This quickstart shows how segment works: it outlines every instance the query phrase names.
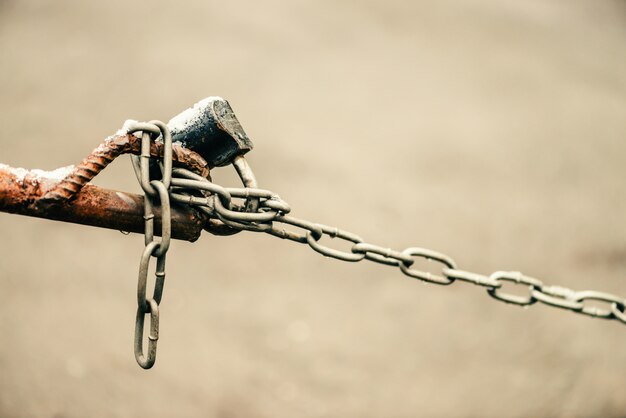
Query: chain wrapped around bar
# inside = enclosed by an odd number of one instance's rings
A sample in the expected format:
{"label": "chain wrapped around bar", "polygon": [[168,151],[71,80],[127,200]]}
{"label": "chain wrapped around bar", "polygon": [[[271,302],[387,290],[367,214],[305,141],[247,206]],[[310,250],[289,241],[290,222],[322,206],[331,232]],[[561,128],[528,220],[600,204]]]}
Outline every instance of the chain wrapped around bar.
{"label": "chain wrapped around bar", "polygon": [[[595,291],[576,291],[558,286],[547,286],[537,279],[526,276],[519,272],[509,272],[499,271],[487,276],[458,269],[455,261],[449,256],[429,249],[414,247],[399,251],[364,242],[358,235],[333,227],[288,216],[291,210],[289,205],[276,194],[268,190],[253,188],[229,188],[220,186],[203,177],[183,168],[175,168],[172,183],[174,190],[171,194],[172,201],[188,204],[204,212],[215,222],[236,230],[262,232],[281,238],[308,245],[315,251],[325,256],[349,262],[357,262],[364,259],[381,264],[399,268],[401,272],[410,277],[433,284],[449,285],[458,281],[470,283],[485,289],[492,298],[503,302],[520,306],[530,306],[538,301],[545,305],[564,309],[596,318],[613,319],[626,325],[626,299],[607,293]],[[442,267],[439,274],[413,269],[416,257],[440,263]],[[324,235],[351,243],[350,252],[330,248],[320,243]],[[501,288],[506,281],[528,288],[527,296],[504,293]],[[244,204],[235,203],[234,198],[247,199],[255,197],[258,203],[256,209]],[[601,308],[585,305],[586,300],[604,303],[606,307]],[[300,228],[302,232],[286,229],[285,225]],[[191,195],[190,190],[202,191]],[[239,172],[242,179],[247,174]],[[184,193],[175,189],[184,188]],[[250,170],[248,165],[243,170]]]}
{"label": "chain wrapped around bar", "polygon": [[[125,153],[140,154],[131,156],[135,173],[144,193],[144,248],[140,260],[137,290],[137,309],[134,342],[135,357],[141,368],[148,369],[154,366],[159,335],[159,308],[164,287],[166,256],[170,244],[172,228],[171,202],[186,205],[197,210],[204,222],[204,229],[215,235],[228,235],[244,231],[262,232],[280,238],[307,245],[315,251],[325,256],[349,262],[358,262],[364,259],[377,263],[397,268],[405,275],[425,282],[442,285],[464,282],[483,288],[490,297],[506,303],[526,307],[538,303],[597,318],[614,320],[626,325],[626,299],[614,294],[590,290],[577,291],[564,287],[545,284],[540,280],[515,271],[498,271],[488,276],[459,269],[456,262],[449,256],[429,249],[410,247],[400,251],[365,242],[360,236],[334,227],[292,217],[290,205],[272,191],[258,188],[255,176],[242,154],[235,155],[231,162],[245,187],[224,187],[212,182],[207,162],[202,156],[178,143],[174,144],[168,128],[163,122],[153,121],[147,123],[133,122],[124,133],[108,138],[62,180],[52,185],[43,196],[31,202],[42,208],[59,208],[76,198],[84,186],[118,156]],[[324,236],[340,239],[350,244],[349,251],[334,249],[322,243]],[[417,258],[441,264],[440,272],[423,271],[415,267]],[[149,266],[151,258],[156,258],[155,281],[152,297],[147,296]],[[502,288],[506,282],[525,290],[524,295],[509,293]],[[147,352],[144,352],[144,328],[146,315],[150,315]],[[159,208],[161,221],[160,240],[155,232],[155,216],[159,214]],[[161,179],[152,179],[157,167],[161,168]],[[589,301],[605,305],[600,307],[590,305]]]}
{"label": "chain wrapped around bar", "polygon": [[[161,121],[152,121],[147,123],[134,123],[129,130],[130,134],[141,133],[141,152],[139,157],[133,155],[132,160],[136,175],[144,193],[144,217],[145,227],[144,231],[145,245],[140,261],[137,290],[137,309],[135,326],[134,347],[136,361],[143,369],[150,369],[155,364],[157,345],[159,334],[159,307],[162,297],[165,275],[166,254],[169,248],[171,236],[171,220],[170,191],[172,172],[172,140],[168,127]],[[162,178],[158,180],[150,178],[151,144],[159,138],[163,144],[162,173]],[[153,257],[157,259],[156,266],[154,291],[152,297],[148,298],[147,293],[147,280],[150,261]],[[154,208],[158,205],[161,210],[161,240],[156,240],[154,228],[155,213]],[[144,353],[143,340],[145,317],[150,314],[150,329],[148,335],[148,344],[147,353]]]}

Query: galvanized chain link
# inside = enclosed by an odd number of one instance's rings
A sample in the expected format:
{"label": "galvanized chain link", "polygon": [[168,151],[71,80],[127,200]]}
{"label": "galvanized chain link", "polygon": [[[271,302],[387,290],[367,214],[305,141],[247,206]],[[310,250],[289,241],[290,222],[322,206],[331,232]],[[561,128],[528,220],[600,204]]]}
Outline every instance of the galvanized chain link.
{"label": "galvanized chain link", "polygon": [[[159,307],[162,297],[165,275],[166,254],[169,248],[171,236],[171,222],[170,189],[172,178],[172,140],[168,127],[161,121],[152,121],[147,123],[135,123],[129,128],[129,133],[141,133],[141,153],[139,157],[131,156],[135,173],[144,192],[144,228],[145,246],[140,261],[137,290],[137,309],[135,326],[134,347],[136,361],[143,369],[150,369],[155,364],[157,345],[159,334]],[[162,176],[160,180],[150,179],[150,164],[151,160],[150,149],[151,141],[161,138],[164,146],[162,165]],[[157,258],[154,289],[152,297],[147,297],[147,281],[150,261],[152,257]],[[155,239],[154,223],[156,206],[160,206],[161,234],[160,240]],[[148,335],[148,344],[147,353],[144,353],[143,340],[145,317],[150,314],[150,329]]]}
{"label": "galvanized chain link", "polygon": [[[288,216],[291,210],[289,205],[272,191],[255,188],[229,188],[220,186],[188,170],[177,168],[174,172],[171,197],[173,201],[190,205],[234,229],[266,233],[280,238],[307,244],[315,251],[325,256],[345,261],[356,262],[366,259],[370,261],[398,268],[407,276],[426,282],[441,285],[450,285],[457,281],[466,282],[484,288],[490,297],[503,302],[527,307],[539,301],[543,304],[598,318],[614,319],[626,325],[626,299],[612,294],[595,291],[577,291],[557,286],[548,286],[541,281],[518,272],[499,271],[487,276],[458,269],[455,261],[447,255],[424,248],[412,247],[399,251],[367,243],[358,235],[333,227]],[[439,274],[412,268],[418,258],[434,261],[442,265]],[[351,245],[350,252],[330,248],[321,243],[322,236],[344,240]],[[528,288],[528,295],[522,296],[503,292],[502,288],[505,281]],[[250,205],[236,204],[234,198],[257,199],[256,210],[250,210]],[[601,308],[590,306],[587,301],[603,302],[607,305]],[[285,224],[300,228],[301,232],[286,229]]]}

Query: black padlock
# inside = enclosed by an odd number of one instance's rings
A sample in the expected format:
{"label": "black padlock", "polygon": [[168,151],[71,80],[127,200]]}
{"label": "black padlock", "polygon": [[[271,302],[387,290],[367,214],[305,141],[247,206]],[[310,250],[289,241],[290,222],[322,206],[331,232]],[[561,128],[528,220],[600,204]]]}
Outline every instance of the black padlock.
{"label": "black padlock", "polygon": [[[242,155],[253,149],[253,144],[243,129],[228,102],[220,97],[208,97],[171,119],[168,123],[173,142],[178,142],[184,147],[201,155],[207,162],[210,168],[233,165],[245,187],[256,188],[257,184],[255,176]],[[211,232],[220,235],[229,235],[238,231],[221,225],[206,228]],[[246,200],[245,211],[254,213],[258,207],[259,198],[250,197]]]}
{"label": "black padlock", "polygon": [[253,144],[246,134],[228,102],[220,97],[209,97],[200,101],[193,106],[173,118],[167,123],[171,133],[173,142],[179,142],[183,146],[200,154],[207,162],[210,168],[223,166],[233,163],[236,157],[245,154],[253,148]]}

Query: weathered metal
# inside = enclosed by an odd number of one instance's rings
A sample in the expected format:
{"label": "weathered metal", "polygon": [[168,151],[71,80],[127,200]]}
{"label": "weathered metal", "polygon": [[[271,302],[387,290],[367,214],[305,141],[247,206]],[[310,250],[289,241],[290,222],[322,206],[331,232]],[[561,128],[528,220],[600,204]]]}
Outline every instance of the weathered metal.
{"label": "weathered metal", "polygon": [[[309,245],[312,249],[325,256],[351,262],[366,260],[398,268],[405,275],[424,282],[441,285],[451,285],[457,282],[467,282],[487,291],[488,295],[499,301],[520,306],[529,306],[539,302],[546,305],[601,319],[611,319],[626,324],[626,299],[617,295],[595,291],[578,291],[558,286],[550,286],[537,279],[526,276],[519,272],[499,271],[487,276],[459,269],[455,261],[447,255],[426,248],[411,247],[400,251],[367,243],[357,235],[334,227],[287,216],[290,211],[290,206],[272,191],[248,187],[244,188],[225,188],[183,169],[177,169],[176,175],[190,180],[175,179],[176,184],[183,184],[187,190],[208,190],[212,195],[202,198],[172,194],[172,200],[192,205],[203,211],[212,219],[217,219],[232,229],[266,233],[285,239]],[[324,245],[319,242],[325,236],[347,242],[350,246],[348,251],[339,250]],[[439,273],[415,269],[415,262],[418,258],[439,263]],[[250,210],[244,205],[235,202],[235,198],[251,198],[259,198],[258,209]],[[505,283],[512,283],[526,289],[525,296],[508,293],[503,287]],[[300,232],[286,229],[285,225],[299,228]],[[240,164],[238,170],[248,171],[246,164]],[[241,179],[248,178],[245,172]],[[255,182],[250,177],[248,182]]]}
{"label": "weathered metal", "polygon": [[[159,333],[159,321],[160,315],[159,306],[162,296],[166,274],[166,255],[170,246],[171,230],[171,219],[172,215],[170,197],[172,193],[172,168],[173,164],[172,139],[169,129],[162,121],[152,121],[148,123],[133,123],[129,128],[129,133],[136,133],[141,134],[142,140],[140,157],[132,156],[136,177],[144,192],[144,250],[140,260],[137,291],[137,309],[135,327],[134,349],[136,361],[143,369],[150,369],[155,363]],[[150,150],[153,139],[150,132],[157,129],[164,148],[159,173],[155,173],[155,178],[151,177],[150,166],[153,162]],[[156,267],[153,297],[147,297],[147,282],[149,261],[152,257],[156,258]],[[144,352],[143,338],[145,319],[150,314],[150,331],[147,351]],[[161,234],[155,234],[154,227],[155,219],[161,219]],[[155,216],[155,207],[161,207],[161,216]],[[160,239],[156,239],[156,235],[160,235]]]}
{"label": "weathered metal", "polygon": [[187,148],[200,154],[208,163],[210,167],[226,166],[232,163],[235,157],[245,154],[253,148],[253,144],[241,126],[230,105],[226,100],[220,97],[208,97],[170,120],[168,124],[174,143],[179,142]]}
{"label": "weathered metal", "polygon": [[[121,154],[140,155],[143,139],[127,131],[121,133],[110,137],[97,147],[79,164],[68,169],[63,177],[52,179],[35,172],[23,172],[19,175],[9,167],[0,168],[0,211],[144,234],[144,198],[138,195],[104,189],[87,184]],[[247,187],[256,187],[256,181],[242,156],[252,148],[252,144],[242,128],[227,101],[216,96],[204,100],[171,120],[172,136],[171,157],[173,167],[182,167],[210,181],[210,167],[233,163]],[[172,238],[193,241],[197,240],[203,228],[212,234],[221,235],[231,235],[239,231],[215,219],[206,219],[201,211],[179,206],[172,206]],[[165,146],[163,141],[150,141],[148,154],[143,157],[163,161]],[[142,127],[156,138],[161,134],[154,124],[134,124]],[[258,199],[250,198],[247,203],[249,210],[256,211]],[[161,231],[160,206],[156,210],[156,230]]]}
{"label": "weathered metal", "polygon": [[[88,155],[81,163],[74,167],[71,173],[49,189],[42,198],[41,203],[51,205],[69,200],[117,157],[127,153],[139,155],[141,148],[141,139],[130,134],[116,135],[108,138]],[[172,144],[172,157],[173,163],[190,169],[203,177],[209,177],[209,168],[207,162],[198,154],[178,144]],[[150,156],[162,159],[164,150],[164,143],[152,142],[150,148]]]}
{"label": "weathered metal", "polygon": [[[245,230],[265,233],[304,244],[324,256],[350,262],[370,261],[398,268],[405,275],[431,284],[448,285],[458,282],[470,283],[486,291],[491,298],[507,303],[526,307],[538,303],[597,318],[612,319],[626,324],[626,299],[614,294],[595,291],[580,291],[558,286],[551,286],[519,272],[499,271],[487,276],[459,269],[452,258],[442,253],[420,247],[410,247],[400,251],[365,242],[360,236],[334,227],[288,216],[291,207],[276,194],[271,191],[258,188],[254,173],[243,156],[252,146],[227,102],[220,98],[208,98],[174,118],[168,125],[158,121],[143,123],[133,122],[123,134],[111,137],[98,147],[80,164],[46,173],[36,170],[16,169],[0,164],[0,211],[145,234],[145,245],[140,264],[137,293],[138,303],[135,332],[135,357],[142,368],[150,368],[155,362],[159,327],[159,308],[165,277],[165,256],[172,238],[196,241],[203,229],[218,235],[227,235]],[[100,188],[87,184],[114,159],[124,153],[141,154],[132,156],[135,173],[144,192],[144,197]],[[237,188],[223,187],[211,181],[208,168],[228,164],[234,166],[244,186]],[[149,297],[146,292],[150,257],[157,258],[153,296]],[[418,259],[439,262],[439,273],[415,268]],[[347,251],[329,247],[321,242],[326,236],[351,245]],[[526,288],[525,296],[509,293],[503,287],[506,282]],[[143,345],[145,319],[150,314],[150,329],[146,352]],[[172,145],[171,129],[180,143]]]}
{"label": "weathered metal", "polygon": [[[14,169],[7,166],[0,166],[0,211],[29,216],[137,233],[144,233],[144,198],[140,195],[106,189],[91,185],[84,185],[71,199],[59,201],[54,206],[41,199],[60,184],[58,179],[48,178],[38,172]],[[200,213],[186,206],[176,205],[172,207],[172,238],[194,242],[199,238],[206,222]],[[155,231],[161,231],[160,208],[155,208],[156,216]]]}
{"label": "weathered metal", "polygon": [[[548,286],[539,280],[527,277],[518,272],[499,271],[487,276],[458,269],[454,260],[444,254],[421,248],[409,248],[399,251],[367,243],[358,236],[337,228],[287,216],[290,211],[289,205],[273,192],[256,188],[257,182],[247,162],[238,154],[231,160],[246,188],[226,188],[211,182],[209,175],[209,165],[201,156],[174,143],[172,155],[175,176],[171,181],[172,189],[169,194],[173,204],[171,215],[172,238],[195,241],[203,229],[217,235],[228,235],[242,230],[267,233],[284,239],[307,244],[314,250],[328,257],[355,262],[363,259],[399,268],[406,275],[429,283],[448,285],[458,282],[470,283],[486,290],[492,298],[511,304],[528,306],[538,302],[589,316],[616,320],[626,324],[626,299],[616,295],[594,291],[578,291],[558,286]],[[47,178],[39,172],[16,169],[0,165],[0,211],[139,233],[144,233],[144,200],[141,196],[99,188],[86,184],[114,158],[125,152],[140,154],[141,139],[131,135],[118,135],[108,139],[79,165],[60,178]],[[417,257],[442,263],[441,275],[412,268]],[[323,236],[340,239],[351,243],[350,251],[340,251],[318,243]],[[163,159],[163,144],[151,141],[149,155],[144,155],[148,160]],[[525,296],[506,293],[501,290],[505,282],[511,282],[528,289]],[[160,231],[161,205],[154,207],[155,233]],[[301,229],[297,231],[285,229],[286,224]],[[589,303],[604,303],[603,307],[594,306]]]}

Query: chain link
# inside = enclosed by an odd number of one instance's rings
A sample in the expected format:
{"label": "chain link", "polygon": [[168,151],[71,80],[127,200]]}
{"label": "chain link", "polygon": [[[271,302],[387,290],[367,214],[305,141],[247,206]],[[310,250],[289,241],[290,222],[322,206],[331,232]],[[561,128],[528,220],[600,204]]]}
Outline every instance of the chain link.
{"label": "chain link", "polygon": [[[161,121],[152,121],[147,123],[137,123],[130,127],[129,133],[140,133],[142,138],[141,145],[141,153],[139,157],[132,156],[133,167],[138,180],[144,192],[144,227],[145,247],[140,259],[137,290],[137,309],[135,325],[134,350],[137,363],[144,369],[149,369],[154,365],[156,358],[157,344],[159,336],[159,307],[162,297],[165,275],[166,254],[170,246],[171,234],[171,222],[170,189],[172,181],[172,140],[168,127]],[[153,161],[150,154],[150,144],[159,138],[163,143],[164,147],[163,158],[161,164],[162,177],[159,181],[150,179],[150,163]],[[147,283],[150,261],[153,257],[157,259],[156,265],[154,291],[152,297],[147,297]],[[154,224],[155,218],[155,209],[158,205],[160,207],[161,235],[160,241],[155,238]],[[148,348],[145,354],[143,344],[145,317],[150,314],[150,330],[148,334]]]}
{"label": "chain link", "polygon": [[[498,271],[488,276],[458,269],[455,261],[445,254],[419,247],[410,247],[400,251],[365,242],[360,236],[337,228],[289,216],[291,207],[274,192],[256,187],[256,180],[247,162],[241,156],[232,161],[245,187],[235,188],[221,186],[187,169],[172,167],[172,140],[167,126],[158,120],[145,123],[136,123],[128,131],[141,136],[141,152],[139,157],[131,156],[136,176],[144,192],[145,246],[140,261],[137,290],[137,309],[134,344],[135,357],[140,367],[148,369],[154,366],[159,335],[159,306],[164,288],[166,256],[171,241],[171,202],[188,205],[204,213],[214,225],[219,224],[235,233],[243,230],[266,233],[284,239],[308,245],[315,251],[325,256],[349,262],[358,262],[365,259],[376,263],[398,268],[406,276],[426,282],[441,285],[450,285],[459,280],[485,289],[491,298],[507,303],[526,307],[536,302],[597,318],[613,319],[626,324],[626,299],[615,295],[596,291],[578,291],[558,286],[547,286],[541,281],[518,272]],[[150,155],[151,141],[163,141],[163,159],[158,161],[162,176],[160,180],[151,179],[151,167],[157,162]],[[146,296],[150,258],[156,258],[154,291],[151,297]],[[417,258],[433,261],[441,266],[438,272],[424,271],[415,267]],[[323,236],[347,242],[350,246],[348,251],[331,248],[322,243]],[[143,337],[146,314],[151,316],[147,352],[144,353]],[[503,285],[508,282],[526,289],[524,295],[504,292]],[[160,208],[161,231],[160,239],[156,239],[154,230],[155,208]],[[590,300],[605,305],[601,307],[588,305]]]}
{"label": "chain link", "polygon": [[[334,227],[288,216],[291,210],[289,205],[276,194],[267,190],[248,188],[226,188],[211,182],[205,178],[185,169],[175,168],[174,174],[177,178],[172,179],[172,185],[176,190],[171,194],[174,201],[194,206],[213,218],[234,229],[266,233],[277,237],[308,245],[317,252],[325,256],[349,262],[358,262],[364,259],[397,268],[407,276],[426,282],[441,285],[450,285],[459,280],[484,288],[493,299],[520,306],[529,306],[538,303],[598,318],[613,319],[626,324],[626,299],[615,295],[596,291],[576,291],[558,286],[547,286],[540,280],[524,275],[520,272],[498,271],[488,276],[458,269],[455,261],[449,256],[429,249],[413,247],[400,251],[368,243],[357,235]],[[328,247],[320,242],[324,236],[340,239],[351,244],[349,252]],[[418,257],[441,264],[439,272],[422,271],[412,267]],[[251,197],[259,199],[256,210],[251,211],[243,204],[235,203],[235,198],[246,199]],[[509,293],[502,289],[506,282],[526,290],[524,295]],[[606,307],[589,306],[588,301],[604,303]],[[200,190],[202,197],[192,194]],[[286,225],[300,230],[286,229]]]}

